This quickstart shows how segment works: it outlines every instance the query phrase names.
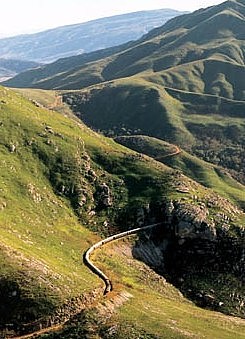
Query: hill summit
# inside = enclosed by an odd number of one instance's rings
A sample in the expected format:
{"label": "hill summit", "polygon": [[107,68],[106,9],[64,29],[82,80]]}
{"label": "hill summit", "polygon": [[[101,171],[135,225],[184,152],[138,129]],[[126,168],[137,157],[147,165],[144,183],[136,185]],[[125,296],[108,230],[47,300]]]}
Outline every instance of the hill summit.
{"label": "hill summit", "polygon": [[136,75],[146,78],[153,82],[172,88],[194,92],[219,95],[232,99],[243,100],[245,83],[244,68],[244,0],[237,1],[231,0],[218,5],[180,16],[172,19],[162,26],[148,33],[138,41],[113,49],[105,50],[100,53],[94,53],[60,60],[50,65],[45,66],[31,72],[24,73],[5,84],[9,86],[66,89],[79,89],[86,86],[110,80],[128,77]]}

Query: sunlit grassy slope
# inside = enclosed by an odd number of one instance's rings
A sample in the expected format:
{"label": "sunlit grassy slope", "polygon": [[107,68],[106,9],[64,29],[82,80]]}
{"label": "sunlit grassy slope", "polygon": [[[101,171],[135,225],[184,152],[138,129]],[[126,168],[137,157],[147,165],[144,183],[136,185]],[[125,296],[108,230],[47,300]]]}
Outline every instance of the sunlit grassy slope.
{"label": "sunlit grassy slope", "polygon": [[[143,203],[158,195],[164,189],[158,181],[165,182],[170,170],[166,167],[153,164],[151,160],[140,159],[129,150],[93,132],[82,124],[71,120],[65,113],[59,113],[43,108],[8,89],[0,88],[0,128],[1,132],[0,151],[1,178],[0,185],[1,270],[2,308],[2,321],[24,321],[38,318],[53,311],[57,306],[73,296],[77,296],[98,286],[98,280],[82,265],[81,256],[85,249],[98,239],[82,225],[87,224],[89,228],[105,233],[109,232],[104,225],[105,220],[113,221],[118,208],[124,208],[135,200]],[[97,203],[95,193],[100,182],[106,182],[110,185],[114,208],[108,212],[102,208],[94,215]],[[35,94],[32,99],[42,98],[41,103],[55,105],[56,100],[55,93],[40,92]],[[155,176],[156,182],[150,184],[150,178]],[[135,170],[134,174],[130,173],[133,165]],[[10,297],[13,292],[17,299]],[[83,206],[78,205],[83,198]]]}
{"label": "sunlit grassy slope", "polygon": [[[150,269],[142,263],[132,258],[130,247],[134,242],[134,237],[129,241],[125,240],[121,240],[97,252],[93,259],[113,280],[115,292],[108,296],[110,301],[104,301],[103,306],[91,310],[77,321],[67,325],[67,328],[57,333],[41,337],[50,339],[67,338],[78,338],[82,337],[87,338],[97,335],[101,338],[113,338],[121,339],[128,337],[133,339],[140,338],[152,338],[156,339],[165,338],[205,338],[209,339],[216,338],[226,338],[224,339],[242,338],[245,324],[244,320],[238,318],[226,316],[220,313],[202,309],[197,307],[192,303],[183,297],[179,291],[165,280],[157,275]],[[118,307],[118,295],[125,295],[123,306]],[[114,314],[110,313],[114,308]]]}
{"label": "sunlit grassy slope", "polygon": [[[102,284],[81,262],[81,255],[87,247],[99,238],[86,228],[105,234],[125,227],[125,216],[133,217],[134,209],[167,199],[186,199],[185,194],[176,192],[175,187],[176,173],[168,167],[150,158],[136,153],[90,130],[75,118],[71,118],[71,114],[59,101],[55,92],[36,91],[32,98],[35,102],[30,101],[9,89],[0,88],[0,127],[1,131],[0,152],[1,175],[0,186],[0,234],[1,308],[1,326],[7,323],[20,324],[38,319],[55,311],[57,307],[73,297],[82,295]],[[155,291],[137,283],[138,270],[133,266],[127,266],[112,256],[109,263],[115,282],[137,286],[131,291],[134,296],[122,309],[119,314],[119,322],[123,325],[125,319],[131,322],[130,318],[134,309],[136,327],[148,333],[159,335],[158,325],[153,324],[155,306],[167,313],[166,305],[173,302],[170,318],[176,319],[176,309],[185,310],[185,301],[165,300]],[[96,194],[98,186],[104,182],[110,187],[113,204],[111,208],[102,208]],[[202,197],[212,195],[212,191],[191,181],[183,176],[179,176],[177,181],[191,187],[192,193]],[[157,299],[157,303],[149,312],[149,316],[142,314],[142,293],[148,294],[145,301]],[[187,328],[193,332],[195,326],[186,318],[180,323],[181,331]],[[38,107],[41,103],[59,109],[61,113]],[[228,317],[220,322],[220,333],[224,333]],[[232,325],[237,333],[240,334],[241,323],[234,321]],[[199,310],[205,319],[213,314]],[[194,314],[196,309],[187,303],[187,308]],[[166,287],[166,293],[171,295],[171,288]],[[163,319],[158,317],[154,323],[158,324]],[[26,95],[30,97],[33,91],[27,91]],[[171,328],[169,333],[178,333]],[[116,225],[117,229],[107,229]],[[187,194],[189,202],[192,197]],[[79,205],[82,197],[83,205]],[[178,295],[175,289],[174,296]]]}
{"label": "sunlit grassy slope", "polygon": [[[2,304],[6,303],[6,312],[10,319],[22,314],[34,312],[37,317],[43,314],[48,313],[63,300],[90,290],[91,282],[97,283],[93,276],[81,266],[81,252],[96,238],[79,223],[67,200],[56,194],[49,179],[49,169],[39,157],[33,147],[34,143],[37,150],[43,148],[43,156],[45,152],[51,162],[55,155],[54,145],[48,146],[40,135],[44,132],[46,125],[52,124],[53,128],[63,135],[53,137],[55,144],[59,149],[58,153],[65,158],[72,158],[80,146],[78,138],[80,131],[65,118],[56,113],[51,114],[48,110],[39,109],[30,102],[8,90],[0,88],[0,117],[1,125],[0,158],[1,172],[0,194],[1,262],[0,267],[1,271]],[[17,289],[18,293],[16,299],[9,299],[8,295]]]}

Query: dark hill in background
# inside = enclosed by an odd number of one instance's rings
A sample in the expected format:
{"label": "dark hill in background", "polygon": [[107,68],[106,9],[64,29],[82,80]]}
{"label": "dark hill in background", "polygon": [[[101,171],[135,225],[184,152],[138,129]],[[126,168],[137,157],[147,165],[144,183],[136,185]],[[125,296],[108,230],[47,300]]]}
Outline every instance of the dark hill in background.
{"label": "dark hill in background", "polygon": [[7,59],[1,59],[0,57],[0,81],[8,80],[6,79],[14,76],[19,73],[32,68],[38,67],[41,64],[35,63],[37,62],[19,60]]}
{"label": "dark hill in background", "polygon": [[95,20],[79,24],[64,26],[34,34],[17,36],[9,38],[0,39],[0,57],[9,58],[18,58],[46,62],[50,62],[60,58],[89,52],[121,44],[129,41],[138,39],[144,34],[148,32],[152,29],[161,25],[170,19],[183,13],[175,10],[167,9],[159,9],[161,10],[144,11],[114,16]]}

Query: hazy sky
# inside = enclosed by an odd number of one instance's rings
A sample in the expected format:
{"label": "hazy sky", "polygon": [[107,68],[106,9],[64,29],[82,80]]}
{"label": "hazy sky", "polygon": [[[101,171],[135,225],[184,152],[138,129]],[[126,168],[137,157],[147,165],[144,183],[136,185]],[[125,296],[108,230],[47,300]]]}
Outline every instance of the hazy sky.
{"label": "hazy sky", "polygon": [[202,7],[206,7],[224,2],[219,0],[1,0],[0,36],[1,37],[15,35],[25,33],[30,33],[64,25],[88,21],[92,19],[124,13],[144,10],[165,8],[169,8],[192,11]]}

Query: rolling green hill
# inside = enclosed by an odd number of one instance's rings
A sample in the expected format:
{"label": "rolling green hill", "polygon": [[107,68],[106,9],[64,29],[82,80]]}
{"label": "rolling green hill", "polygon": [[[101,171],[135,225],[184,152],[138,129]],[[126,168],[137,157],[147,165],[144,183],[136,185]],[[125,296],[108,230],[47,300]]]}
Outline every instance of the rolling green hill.
{"label": "rolling green hill", "polygon": [[244,0],[231,0],[224,3],[174,18],[162,26],[150,32],[137,41],[129,44],[89,54],[80,58],[63,59],[40,69],[24,73],[7,82],[8,86],[41,88],[61,90],[65,100],[77,115],[83,119],[88,125],[109,135],[138,134],[150,135],[176,144],[203,159],[228,169],[233,176],[241,182],[245,183],[244,164],[244,108],[245,69],[244,64]]}
{"label": "rolling green hill", "polygon": [[90,126],[110,136],[140,134],[152,136],[175,144],[205,160],[216,164],[228,169],[233,176],[241,182],[245,184],[244,159],[245,126],[244,121],[244,101],[233,100],[214,95],[208,95],[173,89],[168,87],[164,87],[160,84],[154,84],[148,80],[137,77],[131,77],[93,86],[80,91],[70,91],[62,93],[64,101],[68,103],[77,116]]}
{"label": "rolling green hill", "polygon": [[[3,334],[8,326],[8,333],[24,333],[35,329],[40,324],[60,323],[77,314],[78,318],[72,320],[64,330],[63,338],[70,338],[71,333],[85,332],[84,318],[88,327],[94,329],[105,338],[111,324],[100,324],[100,312],[92,318],[87,308],[97,297],[101,283],[81,264],[81,253],[99,238],[93,231],[103,235],[137,225],[141,220],[142,209],[147,211],[144,223],[162,220],[165,214],[159,213],[159,206],[169,201],[175,201],[181,204],[181,209],[196,208],[197,198],[204,203],[212,203],[208,208],[215,224],[206,221],[205,231],[211,237],[212,227],[222,230],[222,212],[231,218],[229,233],[217,235],[221,245],[226,239],[234,239],[237,250],[242,236],[240,232],[244,216],[239,208],[210,190],[153,159],[130,150],[92,131],[74,117],[67,107],[58,100],[56,92],[36,91],[27,90],[24,95],[29,97],[31,101],[8,89],[0,88],[0,127],[1,131],[0,152],[1,175],[0,196],[0,247],[1,321],[0,326]],[[132,265],[128,266],[129,259],[116,250],[115,255],[106,254],[100,262],[112,275],[115,282],[115,295],[110,297],[116,305],[118,293],[122,290],[133,296],[111,321],[119,323],[118,334],[122,336],[128,328],[139,334],[161,336],[166,330],[172,335],[186,336],[182,332],[186,330],[191,333],[199,333],[210,339],[213,333],[232,339],[235,333],[238,338],[242,336],[243,322],[217,313],[217,323],[211,321],[213,313],[198,308],[179,295],[178,291],[166,282],[152,290],[151,284],[156,284],[159,278],[131,258]],[[236,271],[240,264],[238,251],[234,270],[227,264],[229,274],[220,272],[240,299],[241,289],[239,285],[240,273]],[[144,317],[140,306],[142,293],[147,294],[145,307],[152,303],[168,316],[154,318],[154,306]],[[236,300],[231,300],[224,306],[217,306],[222,312],[242,315]],[[188,313],[177,326],[158,329],[163,318],[169,325],[172,320],[177,321],[179,308]],[[212,322],[208,330],[202,326],[207,318]],[[219,287],[224,299],[227,292],[221,283]],[[196,312],[200,313],[198,318],[190,322],[190,316],[194,316]],[[136,245],[132,238],[128,245],[128,250]],[[103,299],[100,307],[106,307],[108,299]],[[56,108],[59,112],[46,109],[44,105]],[[203,281],[199,278],[196,288]],[[206,288],[211,283],[205,280]],[[233,326],[228,330],[227,322]],[[200,237],[204,236],[201,230]]]}
{"label": "rolling green hill", "polygon": [[218,193],[232,200],[237,204],[244,208],[245,206],[245,187],[237,182],[226,172],[220,167],[204,161],[196,157],[191,155],[183,150],[178,149],[176,146],[152,137],[135,135],[136,136],[119,136],[114,139],[121,144],[138,152],[143,153],[173,168],[181,171],[189,177],[205,186],[211,188]]}
{"label": "rolling green hill", "polygon": [[[244,0],[239,1],[231,0],[219,5],[174,18],[161,27],[152,31],[139,40],[128,45],[119,47],[116,52],[112,49],[108,56],[94,62],[92,54],[80,60],[74,66],[74,59],[65,59],[34,72],[25,73],[5,84],[12,86],[25,87],[67,89],[78,89],[96,83],[118,78],[130,76],[147,72],[152,74],[152,80],[163,77],[163,84],[169,87],[203,93],[218,94],[233,99],[244,99],[242,89],[244,82],[244,38],[243,34],[244,18]],[[183,64],[186,70],[186,82],[181,81],[182,69]],[[196,84],[196,80],[200,75],[205,86]],[[168,69],[165,76],[160,73]],[[59,66],[59,71],[51,72]],[[236,76],[237,71],[240,75],[239,80]],[[215,68],[215,74],[212,73]]]}

